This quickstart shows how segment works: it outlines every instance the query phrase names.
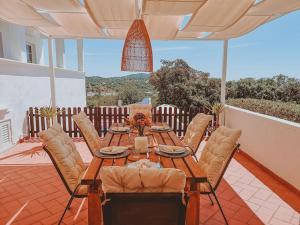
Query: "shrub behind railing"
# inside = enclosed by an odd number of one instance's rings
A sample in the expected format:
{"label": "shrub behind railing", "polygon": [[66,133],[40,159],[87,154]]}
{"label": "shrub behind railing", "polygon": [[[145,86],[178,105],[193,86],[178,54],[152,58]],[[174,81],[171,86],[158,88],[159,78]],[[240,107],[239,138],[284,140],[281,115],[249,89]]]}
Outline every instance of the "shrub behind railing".
{"label": "shrub behind railing", "polygon": [[261,99],[256,99],[246,98],[244,99],[229,99],[227,102],[228,105],[230,105],[238,107],[255,112],[276,117],[287,120],[295,122],[300,123],[300,104],[293,103],[289,102],[274,101]]}
{"label": "shrub behind railing", "polygon": [[[95,127],[98,132],[99,136],[103,137],[106,133],[108,128],[114,123],[123,123],[125,118],[129,117],[129,110],[127,106],[121,107],[113,107],[104,106],[102,107],[85,107],[83,108],[79,107],[57,108],[57,122],[60,123],[66,133],[68,133],[70,137],[81,137],[81,135],[78,128],[74,122],[71,116],[78,114],[82,110],[86,113],[89,118],[93,123]],[[184,109],[180,109],[176,107],[170,107],[160,106],[152,109],[152,116],[154,122],[161,122],[168,123],[169,125],[174,131],[178,136],[184,136],[187,126],[191,120],[197,113],[202,112],[208,114],[212,114],[204,107],[192,108]],[[33,137],[38,137],[38,133],[43,130],[47,129],[50,125],[49,121],[44,117],[40,114],[40,108],[34,107],[30,107],[27,113],[28,136]]]}

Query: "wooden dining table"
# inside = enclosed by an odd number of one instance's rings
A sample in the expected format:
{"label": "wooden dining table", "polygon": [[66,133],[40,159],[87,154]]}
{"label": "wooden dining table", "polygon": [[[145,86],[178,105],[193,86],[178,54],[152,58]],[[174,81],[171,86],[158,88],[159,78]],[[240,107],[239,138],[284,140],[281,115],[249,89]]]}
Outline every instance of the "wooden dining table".
{"label": "wooden dining table", "polygon": [[[204,182],[208,179],[205,174],[191,155],[181,158],[176,158],[164,157],[156,154],[155,150],[158,144],[181,146],[184,147],[184,145],[179,138],[173,131],[159,132],[150,131],[152,132],[148,132],[149,140],[153,143],[149,143],[151,152],[146,155],[140,155],[140,158],[148,158],[150,161],[160,163],[161,167],[166,168],[176,168],[185,172],[186,176],[186,185],[185,190],[189,197],[189,202],[187,208],[187,214],[186,219],[188,225],[199,225],[200,201],[200,194],[197,190],[197,184],[200,182]],[[112,159],[102,158],[94,156],[82,179],[81,185],[88,185],[88,225],[102,225],[102,211],[100,199],[100,195],[101,181],[98,175],[100,168],[104,166],[126,166],[131,161],[137,160],[130,154],[127,158]],[[116,133],[108,132],[101,143],[101,147],[114,146],[125,146],[132,145],[132,138],[131,134],[125,133]],[[117,126],[116,124],[112,126]]]}

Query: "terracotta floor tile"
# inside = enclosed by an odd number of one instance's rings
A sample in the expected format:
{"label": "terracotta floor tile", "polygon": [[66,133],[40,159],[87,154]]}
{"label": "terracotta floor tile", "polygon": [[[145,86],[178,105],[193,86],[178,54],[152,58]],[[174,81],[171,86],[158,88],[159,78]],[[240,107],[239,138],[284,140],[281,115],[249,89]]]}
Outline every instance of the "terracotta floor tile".
{"label": "terracotta floor tile", "polygon": [[246,223],[252,218],[253,218],[253,214],[254,215],[252,211],[250,210],[249,209],[249,208],[242,207],[234,214],[233,218],[238,221]]}
{"label": "terracotta floor tile", "polygon": [[[47,156],[42,154],[38,156],[30,157],[31,156],[24,157],[19,154],[23,151],[38,148],[40,143],[26,143],[16,146],[17,152],[8,152],[4,155],[0,153],[0,174],[4,174],[7,179],[0,183],[0,211],[4,208],[7,214],[0,217],[0,224],[6,223],[19,208],[28,201],[30,202],[19,215],[13,224],[20,224],[25,225],[40,224],[45,225],[57,223],[68,200],[69,196],[64,186],[50,160]],[[231,224],[241,224],[240,217],[244,217],[247,225],[253,220],[253,225],[259,224],[259,219],[255,216],[247,205],[226,181],[222,180],[217,190],[217,195],[221,203],[227,217]],[[223,225],[224,221],[217,204],[211,206],[207,196],[201,196],[200,220],[202,225]],[[74,200],[71,210],[66,213],[63,224],[87,224],[87,200],[83,205],[82,209],[74,222],[74,218],[83,199]],[[90,153],[85,145],[80,142],[76,142],[76,146],[80,146],[79,151],[87,163],[91,158]],[[4,166],[1,164],[11,164],[15,165]],[[14,184],[14,189],[7,190]],[[7,207],[15,210],[6,210]],[[9,192],[15,192],[14,196]],[[16,157],[15,153],[19,153]],[[248,178],[244,178],[245,182]],[[247,217],[250,221],[246,221]]]}

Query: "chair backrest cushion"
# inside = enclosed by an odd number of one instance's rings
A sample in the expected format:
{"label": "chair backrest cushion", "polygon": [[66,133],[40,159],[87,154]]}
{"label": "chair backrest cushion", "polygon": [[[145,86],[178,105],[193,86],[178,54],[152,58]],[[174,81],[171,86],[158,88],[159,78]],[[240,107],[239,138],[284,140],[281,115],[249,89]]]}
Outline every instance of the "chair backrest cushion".
{"label": "chair backrest cushion", "polygon": [[80,130],[86,141],[92,153],[101,148],[100,139],[100,138],[93,124],[86,114],[82,111],[78,114],[73,116],[73,119],[76,124]]}
{"label": "chair backrest cushion", "polygon": [[199,164],[206,174],[210,183],[214,188],[219,179],[226,164],[230,158],[236,146],[238,139],[241,134],[241,130],[237,130],[224,127],[220,127],[215,131],[214,131],[209,139],[206,144],[198,162]]}
{"label": "chair backrest cushion", "polygon": [[47,150],[51,157],[54,161],[63,177],[63,178],[67,185],[70,191],[73,192],[79,182],[82,175],[86,168],[83,161],[72,140],[63,130],[59,124],[55,124],[47,130],[39,133],[39,136],[43,141]]}
{"label": "chair backrest cushion", "polygon": [[152,114],[151,109],[152,111],[152,105],[140,104],[130,104],[129,107],[129,119],[132,119],[135,114],[138,113],[142,113],[146,115],[147,117],[152,118]]}
{"label": "chair backrest cushion", "polygon": [[180,170],[171,168],[167,169],[145,168],[141,169],[137,168],[133,168],[113,166],[106,167],[102,167],[100,170],[100,178],[102,181],[102,190],[107,193],[119,193],[126,192],[124,193],[139,192],[165,192],[182,193],[184,190],[186,179],[185,173]]}
{"label": "chair backrest cushion", "polygon": [[186,133],[183,140],[184,144],[186,145],[194,151],[197,151],[198,148],[202,138],[206,131],[206,129],[212,119],[212,115],[208,115],[201,113],[199,113],[194,117],[190,123],[187,128]]}

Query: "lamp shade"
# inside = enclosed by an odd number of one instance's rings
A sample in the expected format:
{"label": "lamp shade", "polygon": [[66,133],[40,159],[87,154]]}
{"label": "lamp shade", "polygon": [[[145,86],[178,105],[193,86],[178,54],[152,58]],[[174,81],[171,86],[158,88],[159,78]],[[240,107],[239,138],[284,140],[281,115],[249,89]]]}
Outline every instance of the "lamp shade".
{"label": "lamp shade", "polygon": [[136,19],[131,26],[127,34],[123,49],[122,56],[121,71],[128,71],[149,72],[153,72],[153,60],[152,49],[150,40],[144,21],[141,19]]}

